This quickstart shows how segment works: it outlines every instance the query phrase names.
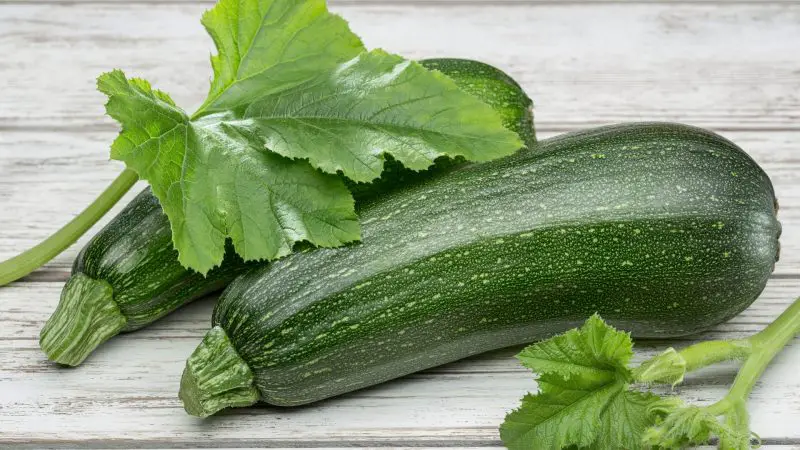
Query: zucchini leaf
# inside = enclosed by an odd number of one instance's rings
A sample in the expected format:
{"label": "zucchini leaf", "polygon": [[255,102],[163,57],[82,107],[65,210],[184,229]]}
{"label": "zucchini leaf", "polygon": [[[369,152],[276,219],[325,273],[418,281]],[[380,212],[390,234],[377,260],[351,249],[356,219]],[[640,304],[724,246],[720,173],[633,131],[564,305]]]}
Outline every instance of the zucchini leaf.
{"label": "zucchini leaf", "polygon": [[518,356],[523,364],[538,374],[539,393],[525,395],[520,407],[508,414],[500,429],[501,438],[511,450],[532,448],[555,450],[571,447],[598,449],[623,448],[633,450],[648,448],[642,443],[642,436],[646,429],[656,423],[657,413],[651,406],[660,400],[656,395],[629,390],[632,375],[627,366],[632,356],[632,342],[630,336],[607,325],[598,315],[594,315],[582,327],[530,346]]}
{"label": "zucchini leaf", "polygon": [[503,127],[499,117],[491,108],[458,88],[455,83],[441,73],[429,71],[419,64],[378,50],[361,54],[330,73],[282,92],[263,97],[244,110],[243,117],[252,121],[258,132],[267,137],[266,146],[271,150],[291,158],[308,158],[313,165],[330,174],[340,171],[353,181],[368,182],[379,177],[383,169],[384,154],[389,153],[406,167],[416,170],[427,169],[440,155],[461,156],[474,161],[485,161],[508,155],[523,146],[518,136]]}
{"label": "zucchini leaf", "polygon": [[211,58],[214,77],[208,97],[197,113],[219,112],[249,104],[256,98],[302,84],[337,65],[354,57],[365,50],[359,38],[351,32],[346,21],[327,11],[325,0],[223,0],[203,15],[202,23],[214,41],[219,53]]}
{"label": "zucchini leaf", "polygon": [[263,139],[246,128],[219,121],[204,119],[193,121],[164,93],[152,89],[146,81],[126,78],[120,70],[100,76],[98,88],[109,96],[107,113],[123,124],[123,131],[112,145],[111,158],[124,160],[128,166],[149,182],[171,224],[173,242],[178,250],[181,263],[205,274],[223,258],[226,237],[230,237],[236,250],[245,260],[280,257],[290,253],[295,242],[306,240],[321,246],[336,246],[357,239],[359,231],[353,200],[342,179],[316,170],[305,161],[289,159],[264,150]]}
{"label": "zucchini leaf", "polygon": [[328,13],[323,0],[222,0],[202,18],[220,53],[212,58],[214,77],[207,101],[191,117],[162,92],[152,89],[147,81],[126,78],[120,70],[104,74],[98,79],[98,88],[108,96],[107,113],[122,124],[122,131],[112,147],[112,158],[121,160],[150,183],[172,225],[173,239],[181,263],[204,274],[222,261],[226,239],[231,238],[235,249],[245,260],[274,259],[288,254],[296,242],[306,241],[318,246],[337,246],[360,239],[353,199],[338,174],[356,181],[370,181],[380,176],[386,154],[414,170],[426,169],[440,156],[461,156],[469,160],[484,161],[508,155],[523,147],[518,135],[504,128],[500,117],[492,108],[464,92],[441,73],[428,71],[418,64],[379,50],[366,52],[341,18]]}

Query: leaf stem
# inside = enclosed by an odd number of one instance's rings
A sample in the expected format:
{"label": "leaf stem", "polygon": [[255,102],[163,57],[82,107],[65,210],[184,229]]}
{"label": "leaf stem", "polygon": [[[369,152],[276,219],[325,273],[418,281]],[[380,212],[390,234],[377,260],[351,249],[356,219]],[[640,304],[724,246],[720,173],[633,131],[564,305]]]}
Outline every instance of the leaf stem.
{"label": "leaf stem", "polygon": [[793,304],[765,329],[749,338],[753,350],[739,371],[729,392],[720,402],[727,400],[731,402],[748,397],[755,384],[771,361],[792,339],[800,333],[800,299],[796,299]]}
{"label": "leaf stem", "polygon": [[34,247],[10,259],[0,263],[0,287],[10,283],[30,273],[49,261],[72,244],[99,220],[133,186],[138,179],[137,173],[129,169],[125,169],[100,195],[97,199],[76,217],[54,234]]}
{"label": "leaf stem", "polygon": [[747,339],[739,339],[735,340],[721,340],[701,342],[682,349],[679,353],[686,362],[686,372],[691,372],[698,369],[721,362],[735,359],[742,360],[746,359],[753,351],[751,342]]}
{"label": "leaf stem", "polygon": [[[800,299],[796,299],[793,304],[765,329],[747,339],[752,347],[751,353],[747,358],[738,373],[730,390],[722,399],[706,407],[707,412],[717,415],[727,413],[735,407],[742,404],[748,397],[757,382],[771,361],[792,339],[800,333]],[[741,412],[733,412],[741,416]]]}
{"label": "leaf stem", "polygon": [[690,346],[678,351],[671,347],[660,354],[644,362],[632,372],[634,380],[638,382],[649,383],[666,383],[674,386],[682,382],[686,373],[724,361],[733,360],[744,360],[753,352],[753,345],[747,338],[738,340],[721,340],[701,342]]}

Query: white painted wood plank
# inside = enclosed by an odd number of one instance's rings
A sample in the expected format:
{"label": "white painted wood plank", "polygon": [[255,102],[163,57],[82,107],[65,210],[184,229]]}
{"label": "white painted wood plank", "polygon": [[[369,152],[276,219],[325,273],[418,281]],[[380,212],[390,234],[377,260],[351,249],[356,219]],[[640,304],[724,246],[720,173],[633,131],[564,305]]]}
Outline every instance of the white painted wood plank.
{"label": "white painted wood plank", "polygon": [[[77,214],[121,171],[121,163],[108,161],[108,147],[117,132],[110,129],[76,133],[58,132],[8,131],[0,134],[0,212],[0,260],[10,258],[44,239]],[[773,180],[781,207],[779,217],[784,227],[782,238],[782,258],[776,267],[776,273],[784,275],[800,273],[800,166],[800,160],[794,155],[800,138],[800,131],[762,132],[740,131],[724,131],[723,135],[737,143],[752,155],[764,168]],[[76,254],[100,226],[98,226],[75,245],[46,266],[48,273],[36,273],[36,279],[65,280]],[[143,187],[142,182],[100,223],[105,223],[134,195]],[[552,136],[553,132],[540,132],[541,137]]]}
{"label": "white painted wood plank", "polygon": [[[5,260],[33,246],[53,233],[88,206],[123,169],[125,165],[108,159],[108,149],[117,132],[110,131],[96,133],[20,132],[0,132],[0,260]],[[93,235],[147,185],[141,181],[91,230],[66,252],[56,258],[47,268],[61,271],[57,279],[63,280],[77,253]]]}
{"label": "white painted wood plank", "polygon": [[[800,41],[800,4],[750,4],[720,5],[701,3],[675,4],[600,4],[590,7],[554,2],[523,5],[499,5],[489,8],[468,4],[417,6],[344,4],[333,8],[345,16],[371,47],[381,47],[413,58],[455,56],[483,59],[509,71],[526,87],[538,105],[538,121],[545,129],[642,119],[676,120],[720,128],[798,128],[800,109]],[[112,123],[102,117],[103,97],[94,90],[94,78],[101,72],[120,66],[132,75],[145,77],[189,110],[199,104],[208,88],[210,43],[198,21],[207,4],[100,4],[85,5],[4,5],[0,11],[0,53],[12,56],[0,62],[0,80],[6,88],[0,100],[0,126],[81,127]]]}
{"label": "white painted wood plank", "polygon": [[[0,317],[0,434],[0,444],[51,443],[133,446],[138,443],[163,442],[165,446],[196,445],[213,438],[218,445],[300,445],[311,442],[319,445],[340,441],[368,446],[391,444],[479,445],[498,444],[496,428],[506,411],[514,406],[525,391],[535,389],[535,381],[511,357],[517,349],[507,349],[452,364],[307,407],[288,409],[265,406],[230,411],[204,422],[184,415],[175,394],[184,359],[192,351],[208,323],[211,302],[201,302],[151,328],[117,338],[103,347],[79,369],[63,369],[47,362],[36,346],[35,334],[58,299],[58,283],[24,283],[0,290],[0,304],[12,314]],[[800,430],[790,425],[800,423],[800,380],[795,374],[800,362],[800,342],[798,338],[777,358],[751,396],[750,408],[754,428],[769,443],[800,442]],[[800,280],[773,280],[760,300],[738,318],[698,338],[742,337],[758,330],[775,318],[800,290]],[[723,395],[734,374],[732,364],[694,374],[677,392],[687,400],[708,403]],[[665,343],[643,342],[636,356],[639,360],[663,350]],[[669,342],[676,345],[689,344],[693,339]]]}

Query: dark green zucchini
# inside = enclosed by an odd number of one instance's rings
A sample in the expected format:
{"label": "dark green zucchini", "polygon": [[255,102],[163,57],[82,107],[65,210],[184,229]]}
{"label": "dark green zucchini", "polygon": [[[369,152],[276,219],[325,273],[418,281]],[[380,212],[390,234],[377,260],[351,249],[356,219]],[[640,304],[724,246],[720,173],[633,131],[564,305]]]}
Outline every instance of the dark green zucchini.
{"label": "dark green zucchini", "polygon": [[[78,365],[101,343],[119,333],[138,329],[160,318],[184,304],[220,289],[249,267],[229,248],[223,264],[204,277],[181,266],[172,244],[169,223],[155,198],[147,188],[87,244],[75,261],[72,276],[64,288],[58,307],[41,332],[40,346],[50,359],[62,364]],[[453,79],[461,88],[486,102],[500,112],[508,128],[519,133],[527,146],[534,142],[531,101],[518,84],[502,71],[480,62],[454,59],[421,60],[423,66],[439,70]],[[383,176],[372,184],[359,184],[347,181],[358,204],[399,187],[410,185],[452,169],[463,161],[442,158],[429,170],[422,172],[407,170],[394,160],[387,161]]]}
{"label": "dark green zucchini", "polygon": [[735,144],[709,131],[677,124],[629,124],[569,134],[540,142],[536,152],[525,151],[503,160],[468,166],[364,205],[360,214],[363,226],[362,243],[344,248],[314,250],[296,254],[238,277],[221,296],[215,309],[211,330],[187,362],[179,394],[188,413],[204,417],[228,406],[243,406],[260,400],[276,405],[292,406],[317,401],[489,350],[533,341],[572,328],[597,311],[611,323],[641,338],[667,338],[699,332],[728,319],[743,310],[761,293],[777,259],[780,228],[772,185],[763,170]]}

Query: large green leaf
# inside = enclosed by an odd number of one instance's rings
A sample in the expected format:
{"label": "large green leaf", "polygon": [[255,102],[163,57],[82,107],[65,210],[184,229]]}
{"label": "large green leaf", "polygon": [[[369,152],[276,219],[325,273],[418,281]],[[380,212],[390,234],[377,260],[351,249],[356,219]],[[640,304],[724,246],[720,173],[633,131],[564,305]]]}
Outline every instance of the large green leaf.
{"label": "large green leaf", "polygon": [[386,154],[413,170],[427,169],[440,156],[461,156],[470,160],[483,161],[509,155],[523,146],[517,134],[504,128],[500,115],[486,104],[464,92],[442,73],[429,71],[418,64],[381,51],[366,52],[342,19],[328,13],[322,0],[222,0],[202,18],[220,53],[212,58],[214,77],[207,101],[191,118],[165,95],[141,80],[128,79],[119,70],[99,77],[99,89],[109,96],[108,113],[122,124],[123,130],[112,149],[112,157],[123,161],[151,185],[171,223],[173,240],[182,264],[204,273],[222,261],[226,239],[231,238],[235,249],[245,260],[272,259],[288,254],[296,242],[304,240],[318,246],[337,246],[360,238],[353,200],[337,173],[358,181],[371,181],[381,174]]}
{"label": "large green leaf", "polygon": [[226,237],[232,238],[235,249],[245,260],[280,257],[289,253],[295,242],[306,240],[320,246],[336,246],[358,239],[359,229],[352,199],[341,178],[319,172],[305,161],[289,159],[265,150],[263,138],[246,129],[208,118],[193,123],[165,94],[151,89],[145,81],[125,78],[119,70],[100,76],[98,86],[109,98],[107,112],[123,124],[123,131],[112,146],[112,157],[123,161],[149,182],[170,221],[175,245],[182,263],[204,273],[222,261]]}
{"label": "large green leaf", "polygon": [[370,181],[380,176],[383,168],[383,154],[389,153],[407,167],[417,170],[428,168],[436,158],[444,155],[461,156],[474,161],[485,161],[508,155],[523,146],[518,136],[504,128],[500,118],[492,108],[459,89],[454,82],[439,72],[431,72],[414,62],[378,50],[364,53],[320,77],[287,90],[260,98],[243,111],[243,118],[250,119],[267,140],[267,147],[276,152],[294,158],[308,158],[314,166],[331,173],[339,171],[355,181]]}
{"label": "large green leaf", "polygon": [[213,39],[219,53],[211,58],[214,73],[214,77],[207,99],[199,111],[203,113],[223,111],[251,103],[253,99],[268,94],[278,92],[303,83],[358,55],[364,48],[359,38],[350,31],[347,23],[341,17],[328,13],[325,0],[220,0],[216,6],[203,15],[202,23]]}

